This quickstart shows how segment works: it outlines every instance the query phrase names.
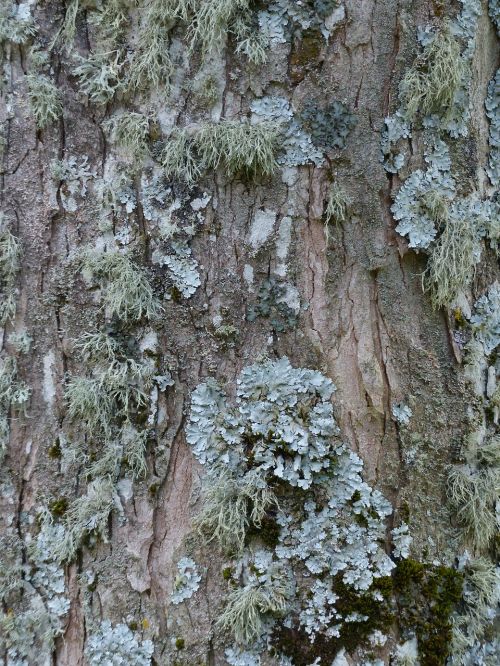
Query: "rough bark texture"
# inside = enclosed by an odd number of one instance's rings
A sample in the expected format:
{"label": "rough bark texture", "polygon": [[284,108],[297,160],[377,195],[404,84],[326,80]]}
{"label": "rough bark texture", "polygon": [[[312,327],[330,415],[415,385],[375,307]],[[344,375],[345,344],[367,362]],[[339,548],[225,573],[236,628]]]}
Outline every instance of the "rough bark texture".
{"label": "rough bark texture", "polygon": [[[9,637],[4,650],[4,663],[87,665],[89,638],[103,620],[127,625],[138,640],[153,639],[156,664],[225,664],[224,650],[235,642],[216,625],[231,589],[221,572],[235,563],[220,552],[215,541],[204,547],[192,544],[192,518],[201,510],[203,470],[184,437],[192,390],[208,377],[215,377],[233,398],[241,369],[265,358],[288,357],[293,366],[316,369],[335,383],[334,413],[344,441],[364,462],[363,479],[383,493],[395,509],[387,521],[387,553],[391,550],[389,531],[404,520],[410,527],[413,560],[453,567],[468,538],[447,497],[447,476],[471,427],[471,409],[480,401],[463,372],[464,350],[457,338],[457,307],[433,309],[429,295],[421,290],[427,256],[412,249],[396,231],[390,205],[405,178],[424,164],[422,139],[417,129],[409,142],[408,159],[399,174],[388,173],[382,165],[380,143],[385,119],[398,105],[398,84],[420,50],[415,37],[419,25],[439,26],[462,9],[455,2],[345,0],[340,18],[326,40],[318,31],[296,29],[286,42],[267,48],[267,63],[255,66],[236,52],[234,35],[202,65],[203,77],[213,77],[216,93],[213,105],[197,102],[190,86],[200,66],[199,57],[187,52],[185,24],[174,24],[168,33],[175,60],[169,93],[164,85],[95,104],[80,90],[75,71],[78,54],[85,58],[98,48],[91,18],[97,5],[82,1],[77,14],[74,43],[64,46],[61,36],[50,52],[50,75],[63,99],[63,113],[56,121],[38,129],[29,100],[27,78],[33,66],[32,44],[49,48],[70,6],[51,1],[31,3],[37,33],[20,44],[4,41],[2,208],[6,225],[21,244],[22,256],[16,280],[16,314],[3,328],[3,356],[17,356],[17,378],[32,390],[24,410],[9,406],[10,436],[1,470],[0,529],[6,549],[18,548],[23,565],[30,570],[29,545],[40,531],[40,509],[64,498],[68,506],[89,487],[83,458],[70,466],[63,452],[72,442],[89,443],[94,433],[83,421],[69,422],[65,391],[71,378],[89,373],[74,343],[83,333],[101,330],[109,316],[101,307],[106,280],[85,280],[76,260],[83,247],[109,247],[113,239],[143,268],[164,310],[160,317],[131,322],[120,331],[135,351],[149,349],[159,375],[171,374],[174,384],[156,392],[148,427],[145,475],[134,480],[121,472],[104,536],[84,541],[71,561],[63,563],[69,608],[49,655],[8,656]],[[152,222],[144,212],[142,176],[155,162],[150,156],[142,163],[112,142],[101,123],[126,109],[149,115],[156,139],[165,140],[173,127],[247,117],[253,99],[272,94],[285,97],[299,110],[310,98],[324,104],[340,99],[358,120],[344,147],[326,151],[324,163],[278,168],[271,178],[229,178],[223,166],[206,171],[192,190],[176,185],[186,202],[209,194],[190,244],[202,282],[190,298],[183,297],[165,270],[152,262]],[[477,189],[482,199],[492,195],[486,172],[489,124],[484,109],[487,87],[498,63],[498,41],[483,2],[472,66],[470,136],[449,141],[461,193]],[[137,202],[129,216],[122,209],[108,217],[111,226],[103,231],[98,184],[108,179],[118,163],[126,164]],[[412,637],[399,626],[397,605],[385,645],[349,647],[344,654],[350,664],[389,663],[397,645]],[[67,182],[53,178],[51,162],[88,156],[89,184],[75,193],[75,211],[65,205]],[[495,252],[483,240],[482,256],[463,298],[473,304],[499,276]],[[282,285],[291,306],[268,316],[247,317],[265,281],[272,278]],[[179,559],[192,556],[203,577],[197,592],[181,604],[171,604]],[[341,184],[350,203],[346,221],[325,225],[325,208],[332,179]],[[125,38],[130,52],[137,48],[138,27],[147,5],[130,3],[131,23]],[[4,598],[3,614],[17,616],[31,591],[30,583],[17,596]],[[32,340],[29,353],[18,353],[8,336],[25,329]],[[392,410],[399,402],[411,408],[410,424],[399,423]],[[279,664],[278,657],[263,651],[262,664]],[[331,665],[340,646],[317,662]],[[485,390],[488,360],[482,369],[480,385]],[[424,664],[445,663],[442,654]],[[492,556],[491,546],[475,555]]]}

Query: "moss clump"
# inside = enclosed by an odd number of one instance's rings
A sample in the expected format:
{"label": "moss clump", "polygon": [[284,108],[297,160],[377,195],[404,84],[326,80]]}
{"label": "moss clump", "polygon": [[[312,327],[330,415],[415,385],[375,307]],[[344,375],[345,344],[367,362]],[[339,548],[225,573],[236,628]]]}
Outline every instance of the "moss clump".
{"label": "moss clump", "polygon": [[175,646],[177,650],[183,650],[185,647],[185,640],[182,638],[176,638],[175,642]]}
{"label": "moss clump", "polygon": [[231,579],[233,575],[233,569],[230,567],[225,567],[222,571],[222,575],[223,579],[227,581],[231,580]]}
{"label": "moss clump", "polygon": [[429,564],[410,559],[399,562],[393,576],[394,586],[399,611],[398,616],[401,628],[405,631],[416,633],[419,650],[419,658],[422,666],[442,666],[450,654],[452,635],[451,614],[462,597],[463,576],[455,570],[446,566]]}
{"label": "moss clump", "polygon": [[62,454],[61,446],[60,444],[60,440],[56,439],[54,443],[48,448],[47,454],[49,458],[53,459],[57,459],[61,458]]}
{"label": "moss clump", "polygon": [[[391,577],[384,577],[376,580],[370,588],[364,592],[358,591],[343,582],[342,575],[338,574],[334,579],[333,590],[338,597],[335,606],[341,616],[346,617],[354,613],[367,618],[365,621],[343,622],[338,637],[328,637],[323,633],[317,634],[313,643],[304,629],[296,627],[279,627],[275,632],[273,638],[273,644],[281,652],[291,658],[295,666],[308,666],[318,658],[325,663],[330,663],[339,650],[345,648],[348,652],[352,652],[367,641],[370,634],[377,630],[386,631],[390,626],[393,620],[390,604],[393,586]],[[337,624],[336,619],[331,624]]]}
{"label": "moss clump", "polygon": [[48,507],[51,514],[55,517],[59,517],[63,516],[66,512],[68,508],[68,498],[62,496],[56,499],[55,499],[49,503]]}
{"label": "moss clump", "polygon": [[279,542],[280,528],[274,516],[267,514],[262,518],[258,526],[252,523],[248,529],[246,535],[246,542],[247,544],[254,538],[258,539],[271,549],[276,547]]}

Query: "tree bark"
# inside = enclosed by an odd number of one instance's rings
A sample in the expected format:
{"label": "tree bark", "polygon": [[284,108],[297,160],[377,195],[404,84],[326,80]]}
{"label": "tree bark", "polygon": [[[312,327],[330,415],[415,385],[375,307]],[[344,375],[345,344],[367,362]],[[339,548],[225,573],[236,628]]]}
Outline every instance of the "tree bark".
{"label": "tree bark", "polygon": [[[76,68],[103,49],[103,25],[95,22],[106,3],[30,2],[33,30],[21,39],[3,37],[3,111],[2,230],[20,241],[21,255],[13,286],[2,282],[2,298],[13,290],[17,307],[2,329],[2,363],[16,358],[17,370],[7,378],[4,395],[29,387],[29,399],[1,398],[10,431],[2,465],[0,518],[3,664],[38,664],[151,663],[131,646],[121,661],[107,661],[94,645],[123,625],[121,644],[154,642],[153,664],[226,664],[228,648],[252,652],[252,645],[241,645],[217,624],[235,584],[222,575],[239,561],[221,552],[216,539],[204,545],[195,539],[192,520],[203,508],[207,467],[199,462],[186,438],[193,391],[210,377],[217,380],[234,408],[240,373],[248,366],[287,357],[294,368],[312,368],[334,382],[333,407],[342,442],[363,460],[363,480],[389,500],[394,512],[385,519],[385,552],[392,557],[391,530],[407,522],[412,539],[411,562],[463,572],[457,562],[467,548],[472,558],[495,562],[495,539],[478,548],[449,492],[449,471],[464,463],[464,443],[476,432],[487,442],[496,434],[494,395],[497,367],[493,350],[472,368],[466,343],[476,335],[471,321],[477,302],[499,278],[497,255],[486,235],[472,278],[446,307],[435,308],[421,284],[430,253],[410,247],[390,209],[404,182],[418,169],[425,170],[425,130],[414,119],[411,138],[402,138],[407,158],[399,172],[389,173],[382,164],[381,142],[385,119],[401,107],[399,85],[425,47],[415,39],[420,25],[439,30],[463,10],[462,3],[400,0],[362,0],[331,3],[331,28],[325,37],[316,23],[307,29],[289,17],[283,42],[266,45],[266,63],[254,65],[237,48],[239,37],[229,21],[223,29],[223,40],[208,51],[199,41],[189,53],[190,29],[203,2],[194,2],[186,18],[159,22],[174,65],[168,81],[144,82],[144,89],[127,88],[126,77],[141,46],[141,29],[154,2],[117,2],[128,17],[115,47],[123,63],[110,80],[116,91],[102,104],[93,100]],[[49,591],[36,575],[51,558],[32,553],[45,526],[68,528],[68,517],[76,499],[87,495],[97,477],[87,470],[102,456],[104,437],[92,417],[102,405],[101,393],[87,421],[77,409],[72,419],[68,387],[75,378],[100,376],[103,366],[89,360],[78,346],[83,334],[102,331],[118,342],[149,375],[142,387],[145,401],[119,416],[121,398],[112,404],[112,439],[123,436],[124,423],[147,435],[144,474],[133,475],[126,453],[120,458],[104,529],[87,529],[72,553],[54,565],[64,574],[64,592]],[[209,163],[193,185],[162,171],[161,154],[175,128],[196,128],[252,118],[252,102],[270,96],[287,99],[296,119],[311,100],[319,110],[340,101],[356,120],[343,145],[318,147],[323,158],[291,166],[281,163],[282,143],[274,151],[279,164],[270,177],[231,171],[229,162]],[[487,175],[490,123],[483,106],[498,63],[498,40],[484,1],[473,37],[468,137],[446,138],[457,184],[452,202],[475,191],[480,200],[495,202],[495,189]],[[408,622],[401,598],[394,592],[385,643],[327,644],[323,653],[287,654],[273,637],[274,652],[259,647],[261,664],[279,664],[280,650],[295,664],[419,663],[397,660],[398,648],[418,635],[418,621]],[[144,275],[162,312],[156,316],[120,316],[105,296],[123,273],[85,264],[85,251],[95,257],[112,251],[129,258],[135,271],[125,278],[129,286]],[[56,88],[63,107],[56,119],[37,123],[29,76],[47,76]],[[161,243],[175,243],[176,233],[196,264],[200,283],[187,295],[178,276],[155,256],[180,257]],[[145,158],[105,125],[130,110],[148,119]],[[192,557],[202,579],[193,595],[177,604],[171,600],[179,584],[179,560]],[[339,185],[347,203],[346,217],[337,223],[325,213],[332,182]],[[434,656],[419,651],[421,664],[443,664],[454,650],[448,645]],[[257,17],[270,3],[248,3],[251,31],[262,31]],[[156,175],[170,191],[161,202],[146,193]],[[47,610],[53,597],[68,599],[66,612],[56,615]],[[174,239],[158,235],[163,224],[174,223]],[[26,333],[32,342],[25,354],[16,335]],[[18,4],[1,9],[20,23]],[[77,4],[74,39],[65,34]],[[49,55],[41,67],[33,54],[39,48]],[[40,635],[45,621],[51,622],[50,641]],[[44,621],[33,610],[33,599],[45,609]],[[409,421],[398,416],[397,406],[409,408]],[[210,102],[202,94],[211,83],[214,91]],[[279,629],[286,625],[282,615],[273,615]],[[306,11],[317,12],[319,3],[308,2]],[[135,204],[126,210],[124,190]],[[314,137],[314,125],[302,125]]]}

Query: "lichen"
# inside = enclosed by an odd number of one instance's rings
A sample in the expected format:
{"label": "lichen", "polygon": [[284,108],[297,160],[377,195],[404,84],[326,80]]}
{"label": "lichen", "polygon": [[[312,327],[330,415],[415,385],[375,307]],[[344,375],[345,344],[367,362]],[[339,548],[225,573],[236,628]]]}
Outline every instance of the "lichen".
{"label": "lichen", "polygon": [[487,96],[485,101],[486,113],[490,121],[489,138],[489,165],[487,171],[492,185],[498,186],[500,182],[500,68],[496,73],[494,78],[489,82]]}
{"label": "lichen", "polygon": [[[324,651],[332,656],[345,645],[351,650],[375,631],[386,628],[389,618],[387,600],[390,595],[390,574],[395,565],[378,545],[385,533],[384,519],[393,511],[389,503],[361,479],[362,461],[339,442],[330,399],[335,387],[317,371],[293,368],[285,357],[277,361],[266,361],[243,369],[237,382],[236,406],[232,407],[218,384],[210,379],[194,390],[186,436],[198,460],[208,469],[201,511],[194,519],[209,538],[218,539],[228,554],[241,558],[229,576],[231,582],[239,578],[240,585],[230,592],[219,626],[231,633],[237,644],[253,649],[270,641],[286,655],[302,655],[297,663],[309,663]],[[405,554],[409,536],[401,528],[400,555]],[[265,545],[271,550],[255,553],[254,544]],[[311,597],[298,581],[307,581],[306,587],[316,591]],[[276,623],[276,614],[284,620]]]}
{"label": "lichen", "polygon": [[135,264],[128,256],[115,250],[103,251],[88,248],[81,252],[79,261],[83,275],[91,281],[97,281],[105,286],[102,293],[103,307],[108,317],[116,317],[124,321],[138,321],[144,318],[153,319],[159,316],[163,310],[155,295],[144,269]]}
{"label": "lichen", "polygon": [[0,7],[0,43],[9,42],[13,44],[23,44],[27,42],[29,38],[36,34],[36,28],[29,3],[16,3],[9,0],[2,0]]}
{"label": "lichen", "polygon": [[305,105],[299,116],[302,125],[310,135],[313,143],[325,153],[335,148],[340,149],[345,148],[347,137],[354,127],[356,123],[356,118],[342,102],[335,101],[324,107],[313,101],[308,101]]}
{"label": "lichen", "polygon": [[62,105],[58,88],[47,75],[37,73],[27,74],[28,91],[28,95],[32,111],[38,128],[43,129],[52,122],[56,121],[62,114]]}
{"label": "lichen", "polygon": [[201,580],[201,576],[198,571],[196,564],[191,558],[182,558],[177,565],[177,570],[178,572],[174,584],[174,589],[171,596],[172,603],[176,605],[192,597],[194,593],[198,590]]}
{"label": "lichen", "polygon": [[441,117],[449,117],[455,97],[465,75],[467,64],[461,57],[461,48],[449,25],[445,24],[439,31],[432,35],[428,35],[425,47],[410,70],[405,75],[400,85],[400,99],[405,110],[405,117],[410,121],[414,120],[417,114],[428,115],[436,114]]}
{"label": "lichen", "polygon": [[124,90],[124,84],[121,76],[124,64],[120,53],[116,52],[112,58],[113,54],[105,53],[93,53],[86,59],[79,57],[79,63],[74,69],[74,73],[78,78],[80,91],[88,96],[90,102],[99,105],[104,105],[111,101],[117,93]]}
{"label": "lichen", "polygon": [[87,194],[89,181],[95,178],[95,172],[89,168],[87,156],[82,156],[80,160],[75,156],[70,156],[63,160],[51,162],[51,173],[53,178],[60,183],[59,191],[62,205],[65,211],[74,213],[78,208],[77,198],[83,198]]}
{"label": "lichen", "polygon": [[256,124],[240,121],[224,120],[218,123],[206,123],[190,131],[186,129],[174,131],[162,150],[159,160],[167,177],[184,180],[189,184],[194,183],[206,169],[222,169],[230,180],[241,174],[247,178],[272,175],[276,167],[275,154],[278,148],[279,132],[274,123],[264,122]]}
{"label": "lichen", "polygon": [[90,666],[133,666],[150,666],[154,647],[150,639],[140,640],[129,628],[126,624],[120,623],[113,626],[109,620],[103,620],[95,631],[91,632],[88,638],[85,653]]}
{"label": "lichen", "polygon": [[149,153],[148,139],[149,137],[149,120],[148,116],[137,112],[126,111],[107,120],[103,125],[104,129],[110,133],[112,141],[123,147],[129,153],[129,158],[133,159],[137,167],[137,162],[141,162]]}

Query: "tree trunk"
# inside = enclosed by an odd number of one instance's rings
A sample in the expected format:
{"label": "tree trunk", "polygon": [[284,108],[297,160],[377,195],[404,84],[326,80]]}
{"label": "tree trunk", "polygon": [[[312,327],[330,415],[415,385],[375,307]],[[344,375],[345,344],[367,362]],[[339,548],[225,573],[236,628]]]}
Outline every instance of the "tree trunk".
{"label": "tree trunk", "polygon": [[498,609],[498,500],[500,469],[496,348],[500,340],[498,157],[498,1],[308,0],[77,0],[1,4],[3,157],[0,268],[2,339],[0,382],[1,490],[0,533],[0,648],[4,664],[293,665],[499,663],[494,614]]}

